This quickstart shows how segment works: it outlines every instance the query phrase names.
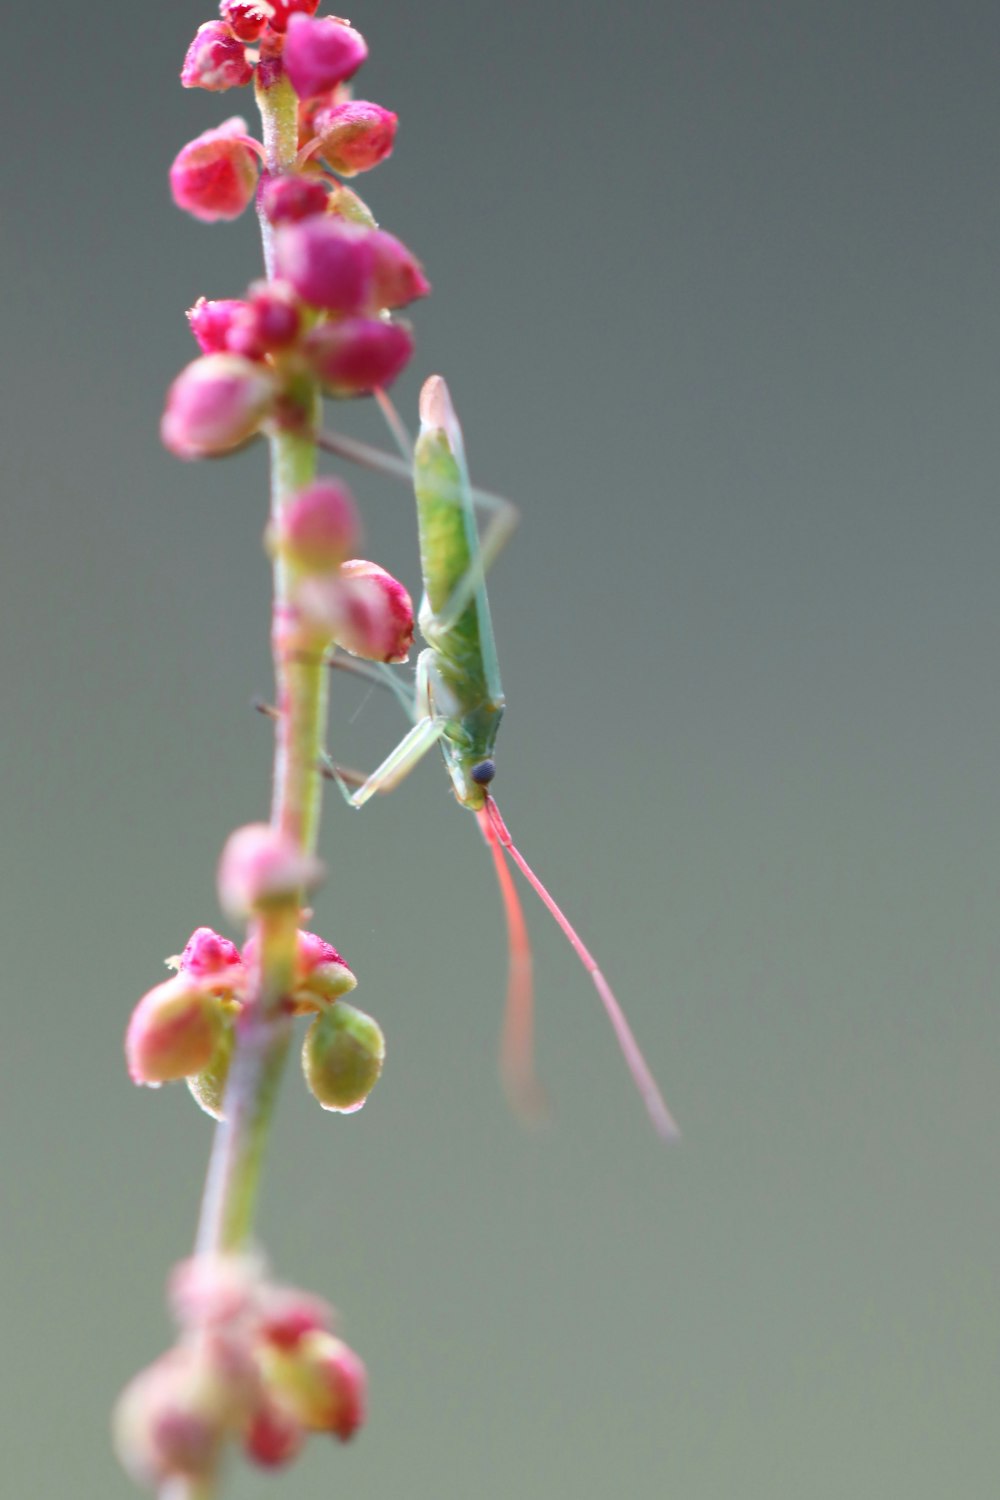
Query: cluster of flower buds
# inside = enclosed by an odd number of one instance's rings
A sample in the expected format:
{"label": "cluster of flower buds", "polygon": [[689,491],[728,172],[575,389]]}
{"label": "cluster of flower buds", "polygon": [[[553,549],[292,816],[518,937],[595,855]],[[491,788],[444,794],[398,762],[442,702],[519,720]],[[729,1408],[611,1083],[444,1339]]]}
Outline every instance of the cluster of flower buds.
{"label": "cluster of flower buds", "polygon": [[333,1310],[317,1296],[269,1282],[260,1263],[250,1256],[200,1256],[180,1264],[170,1279],[170,1303],[181,1334],[175,1346],[132,1380],[120,1397],[114,1416],[115,1443],[122,1462],[138,1482],[161,1488],[169,1481],[206,1482],[214,1478],[225,1442],[236,1438],[251,1461],[268,1469],[285,1465],[297,1457],[309,1432],[325,1432],[344,1442],[365,1422],[366,1374],[360,1358],[336,1336]]}
{"label": "cluster of flower buds", "polygon": [[[241,951],[230,940],[206,926],[195,930],[179,957],[169,961],[175,974],[143,995],[130,1018],[125,1039],[126,1062],[133,1082],[153,1086],[186,1078],[192,1096],[212,1117],[222,1118],[225,1088],[240,1018],[252,989],[259,956],[256,938],[252,935]],[[337,950],[315,933],[298,931],[293,981],[279,1006],[288,1015],[313,1015],[302,1053],[304,1076],[311,1091],[323,1108],[349,1114],[360,1109],[381,1073],[385,1043],[377,1022],[342,999],[356,987],[356,978]],[[219,894],[223,905],[233,917],[261,914],[316,880],[316,862],[289,847],[267,825],[249,825],[231,835],[219,866]]]}
{"label": "cluster of flower buds", "polygon": [[201,301],[187,315],[204,356],[187,367],[171,387],[161,429],[165,446],[182,458],[214,457],[235,450],[267,426],[303,425],[312,419],[301,399],[303,380],[336,398],[366,396],[393,383],[414,352],[412,330],[392,314],[431,290],[421,265],[403,243],[379,228],[365,203],[338,179],[372,168],[391,154],[397,117],[383,106],[349,97],[346,84],[368,55],[362,36],[338,17],[315,17],[312,0],[221,1],[221,19],[203,24],[190,46],[181,75],[185,85],[217,90],[243,85],[266,66],[268,87],[286,76],[300,101],[297,168],[278,177],[260,172],[265,148],[248,135],[245,121],[236,116],[198,136],[180,151],[170,170],[171,191],[178,206],[205,222],[236,218],[257,196],[259,211],[275,238],[275,280],[252,285],[243,300]]}

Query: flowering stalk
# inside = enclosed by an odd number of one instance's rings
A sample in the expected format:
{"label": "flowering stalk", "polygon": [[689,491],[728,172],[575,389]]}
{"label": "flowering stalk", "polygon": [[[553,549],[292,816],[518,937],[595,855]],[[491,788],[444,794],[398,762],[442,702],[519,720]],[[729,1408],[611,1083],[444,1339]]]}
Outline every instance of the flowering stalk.
{"label": "flowering stalk", "polygon": [[407,247],[377,227],[367,207],[340,179],[376,165],[392,148],[397,117],[377,104],[351,100],[347,83],[368,55],[361,34],[336,17],[314,18],[318,0],[220,0],[220,18],[199,27],[181,69],[184,86],[220,91],[254,82],[264,140],[255,142],[238,116],[199,136],[180,151],[169,173],[175,203],[206,222],[237,217],[256,197],[267,276],[239,299],[199,301],[187,316],[202,352],[170,387],[161,430],[166,447],[184,459],[222,456],[262,434],[270,444],[271,484],[266,544],[273,560],[272,650],[276,683],[274,778],[270,822],[238,829],[225,845],[218,872],[219,901],[229,918],[249,923],[243,950],[209,927],[198,928],[172,966],[176,973],[142,997],[129,1023],[124,1050],[132,1079],[152,1086],[184,1077],[195,1100],[218,1120],[193,1259],[174,1270],[169,1297],[180,1332],[177,1345],[130,1382],[115,1411],[116,1445],[126,1468],[166,1500],[214,1500],[225,1445],[236,1438],[251,1461],[271,1468],[293,1460],[310,1430],[349,1438],[364,1419],[365,1374],[359,1358],[335,1336],[332,1311],[316,1297],[273,1283],[251,1241],[262,1161],[275,1100],[297,1015],[313,1016],[302,1048],[305,1082],[324,1109],[347,1114],[360,1108],[380,1074],[385,1046],[377,1023],[343,1000],[357,981],[334,946],[300,926],[309,896],[324,874],[316,852],[321,805],[321,761],[327,705],[327,658],[334,645],[374,661],[405,661],[413,633],[413,609],[405,589],[374,563],[352,557],[361,535],[353,499],[339,480],[315,478],[322,397],[373,395],[396,377],[412,353],[412,334],[392,313],[430,288]]}

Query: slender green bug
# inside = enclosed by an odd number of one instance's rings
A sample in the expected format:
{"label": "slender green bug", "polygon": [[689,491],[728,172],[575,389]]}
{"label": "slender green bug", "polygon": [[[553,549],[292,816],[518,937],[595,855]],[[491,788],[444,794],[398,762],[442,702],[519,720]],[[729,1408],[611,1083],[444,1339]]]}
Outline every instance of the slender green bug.
{"label": "slender green bug", "polygon": [[[425,383],[420,398],[420,432],[411,454],[424,593],[417,619],[426,645],[418,658],[414,699],[410,702],[390,669],[351,663],[350,669],[375,681],[384,681],[406,702],[413,726],[373,773],[353,786],[336,766],[330,771],[350,805],[361,808],[375,793],[393,789],[435,744],[440,746],[457,801],[474,812],[493,859],[507,918],[510,957],[507,1004],[501,1056],[502,1073],[511,1101],[521,1112],[537,1113],[541,1099],[532,1061],[533,997],[530,948],[523,914],[506,859],[513,862],[545,904],[590,975],[608,1015],[627,1064],[656,1130],[665,1139],[677,1138],[678,1130],[609,984],[568,919],[513,842],[490,789],[496,770],[494,754],[498,728],[505,707],[486,587],[485,574],[517,523],[517,511],[508,500],[471,488],[461,431],[444,379],[434,376]],[[394,474],[409,473],[408,465],[364,445],[330,435],[320,439],[326,449]],[[384,412],[404,454],[410,441],[387,398],[380,397]],[[492,522],[480,539],[474,509],[476,502],[492,511]]]}

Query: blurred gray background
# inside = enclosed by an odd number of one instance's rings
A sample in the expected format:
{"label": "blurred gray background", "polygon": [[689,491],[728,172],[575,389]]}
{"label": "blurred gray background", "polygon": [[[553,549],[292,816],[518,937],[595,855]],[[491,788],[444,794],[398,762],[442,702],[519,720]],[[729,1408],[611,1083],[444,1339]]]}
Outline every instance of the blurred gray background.
{"label": "blurred gray background", "polygon": [[[540,1068],[557,1105],[551,1129],[528,1136],[505,1113],[494,1064],[506,959],[494,877],[473,821],[455,807],[437,759],[361,817],[328,800],[321,847],[332,868],[315,924],[344,950],[389,1038],[385,1079],[360,1117],[323,1116],[291,1072],[269,1161],[260,1232],[280,1275],[329,1294],[371,1371],[372,1420],[347,1451],[319,1441],[278,1480],[234,1468],[226,1495],[429,1500],[660,1500],[982,1500],[996,1493],[998,1462],[998,751],[998,25],[993,5],[925,0],[498,5],[492,0],[371,3],[350,12],[372,47],[358,90],[401,113],[396,156],[358,187],[425,260],[436,294],[416,311],[419,357],[397,395],[411,417],[420,375],[441,369],[453,384],[477,478],[518,499],[524,523],[490,583],[508,705],[496,791],[508,821],[614,981],[685,1133],[666,1153],[649,1132],[588,981],[542,909],[528,909],[537,952]],[[202,3],[20,6],[4,32],[3,424],[2,1135],[0,1489],[28,1500],[123,1500],[133,1492],[107,1449],[107,1411],[119,1387],[169,1339],[161,1285],[190,1244],[211,1129],[181,1088],[137,1092],[124,1075],[120,1039],[130,1007],[197,923],[218,923],[212,870],[225,835],[267,808],[270,731],[249,704],[269,691],[264,450],[188,467],[160,451],[156,427],[166,384],[193,353],[182,312],[199,295],[238,295],[260,266],[253,218],[211,229],[172,210],[165,170],[182,142],[253,100],[182,92],[176,75]],[[412,507],[405,491],[359,476],[370,554],[418,586]],[[337,680],[333,724],[341,758],[373,764],[401,727],[392,708]],[[374,415],[355,403],[334,413],[346,430],[376,435]]]}

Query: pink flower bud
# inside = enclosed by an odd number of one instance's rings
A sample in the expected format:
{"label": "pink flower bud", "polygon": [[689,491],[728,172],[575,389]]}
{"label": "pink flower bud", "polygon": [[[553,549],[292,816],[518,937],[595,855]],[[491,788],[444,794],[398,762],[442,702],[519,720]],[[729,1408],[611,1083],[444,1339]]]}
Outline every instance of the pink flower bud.
{"label": "pink flower bud", "polygon": [[270,0],[269,8],[270,14],[270,24],[273,31],[280,34],[287,30],[291,16],[299,13],[309,16],[313,15],[318,8],[319,0]]}
{"label": "pink flower bud", "polygon": [[233,318],[227,337],[227,347],[233,352],[252,359],[261,359],[267,354],[290,346],[297,339],[301,318],[299,305],[291,288],[283,283],[262,281],[254,284],[249,290],[247,303]]}
{"label": "pink flower bud", "polygon": [[305,1336],[292,1352],[270,1352],[265,1364],[265,1383],[280,1402],[308,1430],[331,1432],[343,1441],[347,1441],[363,1423],[366,1413],[366,1374],[362,1360],[346,1345],[330,1333],[316,1332]]}
{"label": "pink flower bud", "polygon": [[250,1461],[264,1468],[278,1468],[286,1465],[296,1458],[304,1444],[306,1432],[302,1425],[279,1405],[266,1397],[253,1415],[244,1437],[244,1450]]}
{"label": "pink flower bud", "polygon": [[182,84],[186,88],[198,87],[211,91],[222,91],[249,83],[253,76],[253,68],[249,61],[243,44],[223,21],[212,21],[201,25],[188,49],[180,75]]}
{"label": "pink flower bud", "polygon": [[355,503],[345,484],[333,477],[317,480],[296,494],[284,508],[276,525],[269,534],[271,548],[303,571],[324,572],[334,570],[356,550],[361,531],[360,521]]}
{"label": "pink flower bud", "polygon": [[348,652],[366,659],[387,662],[402,662],[406,660],[413,641],[414,622],[412,601],[404,586],[373,562],[352,560],[343,564],[335,577],[308,578],[300,585],[297,598],[303,614]]}
{"label": "pink flower bud", "polygon": [[317,112],[313,121],[313,128],[321,143],[319,153],[331,168],[342,175],[349,176],[371,169],[391,154],[397,127],[397,115],[377,104],[354,99]]}
{"label": "pink flower bud", "polygon": [[273,409],[277,393],[277,385],[271,373],[259,365],[240,356],[227,353],[206,354],[188,365],[171,384],[161,425],[161,438],[165,446],[178,457],[192,459],[219,456],[237,448],[254,436]]}
{"label": "pink flower bud", "polygon": [[208,300],[202,296],[186,314],[192,333],[204,354],[226,351],[229,331],[236,315],[244,309],[246,303],[235,299]]}
{"label": "pink flower bud", "polygon": [[354,1113],[362,1107],[381,1074],[385,1053],[385,1042],[380,1028],[371,1017],[341,1000],[318,1015],[307,1031],[302,1054],[304,1076],[311,1092],[324,1109],[340,1113]]}
{"label": "pink flower bud", "polygon": [[171,1272],[168,1283],[168,1302],[179,1327],[191,1329],[213,1327],[224,1329],[256,1312],[256,1303],[261,1284],[262,1263],[254,1256],[218,1253],[200,1253],[178,1263]]}
{"label": "pink flower bud", "polygon": [[349,317],[334,322],[321,324],[311,331],[303,346],[303,355],[313,372],[332,395],[342,398],[364,396],[393,382],[409,362],[414,348],[413,334],[406,323],[367,317]]}
{"label": "pink flower bud", "polygon": [[315,888],[323,879],[324,867],[316,857],[301,850],[295,841],[266,824],[250,824],[237,830],[227,839],[216,875],[220,904],[233,919],[244,918],[258,911],[299,902],[304,891]]}
{"label": "pink flower bud", "polygon": [[370,304],[374,274],[374,251],[371,232],[337,218],[311,217],[280,229],[276,238],[276,257],[278,274],[291,283],[301,298],[312,306],[336,313],[349,314],[363,311]]}
{"label": "pink flower bud", "polygon": [[260,201],[264,215],[272,225],[293,223],[325,211],[329,194],[325,185],[316,179],[297,174],[263,177],[260,189]]}
{"label": "pink flower bud", "polygon": [[229,26],[233,33],[242,43],[255,43],[261,36],[267,25],[267,14],[261,7],[248,0],[220,0],[219,10],[222,18]]}
{"label": "pink flower bud", "polygon": [[221,1025],[221,1013],[218,1001],[200,985],[194,984],[186,975],[176,975],[148,992],[139,1002],[131,1016],[125,1036],[125,1049],[128,1071],[133,1083],[154,1085],[182,1078],[203,1068],[211,1057]]}
{"label": "pink flower bud", "polygon": [[372,236],[372,247],[374,255],[374,304],[380,308],[397,308],[429,293],[431,288],[419,262],[402,242],[384,230],[378,230]]}
{"label": "pink flower bud", "polygon": [[298,937],[297,967],[300,978],[295,997],[300,1000],[318,1000],[324,1003],[331,1002],[353,990],[357,983],[356,977],[335,948],[316,934],[300,930]]}
{"label": "pink flower bud", "polygon": [[172,1478],[207,1479],[214,1471],[224,1437],[245,1425],[260,1400],[260,1379],[248,1354],[230,1342],[213,1338],[197,1343],[179,1345],[136,1376],[118,1399],[113,1422],[116,1451],[125,1468],[140,1484],[159,1485]]}
{"label": "pink flower bud", "polygon": [[257,154],[239,137],[246,136],[246,122],[238,117],[234,117],[218,127],[206,131],[183,147],[172,164],[169,175],[172,196],[176,205],[204,222],[234,219],[241,214],[253,198],[258,174]]}
{"label": "pink flower bud", "polygon": [[289,16],[284,54],[285,69],[297,95],[303,99],[325,93],[354,75],[367,58],[367,46],[362,36],[345,22],[333,17],[312,19],[300,13]]}
{"label": "pink flower bud", "polygon": [[208,927],[199,927],[192,935],[181,954],[178,967],[180,973],[210,989],[214,993],[230,993],[242,984],[244,977],[243,963],[239,951],[231,941]]}
{"label": "pink flower bud", "polygon": [[259,1299],[257,1326],[257,1336],[277,1349],[289,1350],[295,1347],[306,1334],[317,1331],[331,1331],[334,1324],[334,1311],[327,1302],[315,1295],[290,1287],[269,1285],[264,1288]]}

